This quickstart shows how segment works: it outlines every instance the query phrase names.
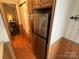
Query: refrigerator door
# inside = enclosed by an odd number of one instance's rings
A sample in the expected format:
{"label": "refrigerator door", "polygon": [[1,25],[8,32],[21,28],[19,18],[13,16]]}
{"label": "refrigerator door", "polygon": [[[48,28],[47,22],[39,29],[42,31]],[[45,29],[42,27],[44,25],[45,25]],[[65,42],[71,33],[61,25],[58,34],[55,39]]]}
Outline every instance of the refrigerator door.
{"label": "refrigerator door", "polygon": [[34,32],[39,35],[45,38],[47,38],[47,34],[48,24],[48,13],[45,14],[45,13],[41,14],[35,14],[34,17],[35,17],[34,20]]}
{"label": "refrigerator door", "polygon": [[34,14],[34,32],[37,33],[38,33],[39,25],[39,14]]}

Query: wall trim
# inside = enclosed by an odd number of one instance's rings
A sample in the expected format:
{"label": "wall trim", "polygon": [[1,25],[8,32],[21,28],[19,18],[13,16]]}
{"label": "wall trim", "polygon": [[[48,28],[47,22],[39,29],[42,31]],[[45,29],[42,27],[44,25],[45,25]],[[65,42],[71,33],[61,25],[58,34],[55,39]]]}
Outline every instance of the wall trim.
{"label": "wall trim", "polygon": [[67,40],[75,44],[79,45],[79,43],[76,42],[76,41],[69,39],[65,37],[62,38],[66,40]]}

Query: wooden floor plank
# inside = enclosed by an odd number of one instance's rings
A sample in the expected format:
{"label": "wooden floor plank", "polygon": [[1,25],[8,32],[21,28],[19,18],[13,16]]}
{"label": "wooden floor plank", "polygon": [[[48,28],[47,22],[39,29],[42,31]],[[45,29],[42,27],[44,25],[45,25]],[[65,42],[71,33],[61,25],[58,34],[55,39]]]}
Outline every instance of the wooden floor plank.
{"label": "wooden floor plank", "polygon": [[13,41],[12,39],[13,42],[12,42],[15,53],[17,59],[37,59],[34,53],[30,43],[27,41],[28,37],[27,38],[22,35],[20,35],[13,37]]}

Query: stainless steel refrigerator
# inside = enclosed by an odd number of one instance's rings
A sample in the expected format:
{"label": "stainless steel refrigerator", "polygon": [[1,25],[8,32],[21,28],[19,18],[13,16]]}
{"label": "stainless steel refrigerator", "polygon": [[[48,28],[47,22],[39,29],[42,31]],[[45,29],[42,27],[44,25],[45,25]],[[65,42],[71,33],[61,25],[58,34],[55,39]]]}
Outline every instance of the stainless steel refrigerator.
{"label": "stainless steel refrigerator", "polygon": [[[49,30],[50,26],[50,22],[51,16],[50,12],[46,11],[35,11],[34,13],[33,26],[33,31],[37,41],[36,41],[38,46],[37,49],[38,47],[40,51],[38,52],[40,53],[38,53],[41,58],[42,59],[44,59],[46,54],[47,45],[48,41]],[[38,57],[38,59],[39,59],[39,58]]]}

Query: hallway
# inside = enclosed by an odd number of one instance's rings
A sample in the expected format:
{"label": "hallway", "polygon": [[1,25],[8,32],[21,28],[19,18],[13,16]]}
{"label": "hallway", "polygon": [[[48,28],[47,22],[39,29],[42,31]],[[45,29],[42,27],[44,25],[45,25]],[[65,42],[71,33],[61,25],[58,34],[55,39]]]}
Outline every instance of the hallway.
{"label": "hallway", "polygon": [[20,35],[13,37],[13,42],[12,43],[16,57],[16,59],[36,59],[36,58],[32,49],[31,44],[27,41],[28,37],[27,38],[21,34]]}

